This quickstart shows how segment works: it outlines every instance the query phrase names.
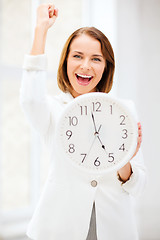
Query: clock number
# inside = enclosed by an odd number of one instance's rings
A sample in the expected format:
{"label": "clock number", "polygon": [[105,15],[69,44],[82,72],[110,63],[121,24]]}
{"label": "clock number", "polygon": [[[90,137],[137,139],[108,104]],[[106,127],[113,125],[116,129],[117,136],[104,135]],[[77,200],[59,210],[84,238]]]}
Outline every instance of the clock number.
{"label": "clock number", "polygon": [[82,115],[87,115],[87,106],[80,106],[81,114]]}
{"label": "clock number", "polygon": [[127,132],[128,133],[127,129],[126,129],[121,130],[125,133],[124,134],[122,137],[124,139],[126,139],[128,136]]}
{"label": "clock number", "polygon": [[66,133],[67,138],[68,136],[68,141],[70,139],[72,135],[72,131],[71,130],[67,130]]}
{"label": "clock number", "polygon": [[114,106],[110,105],[110,112],[112,116],[113,111],[113,107]]}
{"label": "clock number", "polygon": [[92,102],[93,106],[93,111],[96,112],[101,112],[101,103],[99,102]]}
{"label": "clock number", "polygon": [[123,143],[119,149],[120,150],[125,151],[125,147]]}
{"label": "clock number", "polygon": [[113,162],[114,160],[114,158],[113,153],[109,153],[109,158],[111,158],[107,161],[109,162]]}
{"label": "clock number", "polygon": [[69,153],[74,153],[75,151],[75,149],[74,146],[75,148],[74,144],[69,144]]}
{"label": "clock number", "polygon": [[124,121],[125,121],[125,117],[126,116],[122,115],[119,117],[123,120],[120,122],[120,125],[126,125]]}
{"label": "clock number", "polygon": [[78,123],[78,118],[74,116],[73,117],[69,117],[69,123],[70,127],[71,125],[76,126]]}
{"label": "clock number", "polygon": [[100,166],[100,161],[98,160],[99,158],[98,156],[94,162],[94,164],[96,167]]}
{"label": "clock number", "polygon": [[87,155],[88,154],[80,154],[83,156],[82,163],[83,163]]}

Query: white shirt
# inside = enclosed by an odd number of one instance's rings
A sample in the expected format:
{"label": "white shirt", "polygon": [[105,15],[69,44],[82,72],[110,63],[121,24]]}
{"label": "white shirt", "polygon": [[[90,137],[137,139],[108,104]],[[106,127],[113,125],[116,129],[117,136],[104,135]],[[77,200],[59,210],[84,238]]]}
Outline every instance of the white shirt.
{"label": "white shirt", "polygon": [[[138,196],[142,191],[144,187],[146,178],[145,169],[142,156],[141,151],[130,161],[133,173],[128,181],[123,184],[118,180],[116,171],[108,174],[96,176],[92,174],[83,173],[66,162],[64,158],[59,158],[56,154],[56,143],[54,140],[55,129],[60,115],[67,103],[74,100],[70,93],[63,93],[54,97],[48,97],[46,89],[46,75],[47,61],[45,55],[32,56],[26,55],[24,63],[24,68],[21,88],[20,93],[20,101],[25,114],[31,124],[38,132],[49,147],[51,154],[52,162],[47,180],[38,205],[30,222],[28,229],[27,234],[31,239],[38,240],[86,240],[88,232],[93,203],[95,202],[96,216],[97,240],[137,240],[138,236],[136,226],[132,205],[131,196]],[[134,104],[130,101],[126,102],[135,114]],[[93,179],[97,182],[97,186],[92,186]]]}

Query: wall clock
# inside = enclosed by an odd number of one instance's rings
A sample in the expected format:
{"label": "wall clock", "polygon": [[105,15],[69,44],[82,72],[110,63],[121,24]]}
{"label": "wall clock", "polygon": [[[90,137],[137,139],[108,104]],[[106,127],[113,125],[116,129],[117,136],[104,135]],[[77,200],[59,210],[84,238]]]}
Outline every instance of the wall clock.
{"label": "wall clock", "polygon": [[103,173],[115,170],[117,170],[123,166],[130,160],[134,153],[137,145],[138,129],[137,123],[133,114],[124,103],[124,101],[109,96],[105,93],[95,92],[81,95],[68,104],[60,117],[56,131],[56,147],[60,156],[65,158],[68,164],[72,164],[82,170],[94,173]]}

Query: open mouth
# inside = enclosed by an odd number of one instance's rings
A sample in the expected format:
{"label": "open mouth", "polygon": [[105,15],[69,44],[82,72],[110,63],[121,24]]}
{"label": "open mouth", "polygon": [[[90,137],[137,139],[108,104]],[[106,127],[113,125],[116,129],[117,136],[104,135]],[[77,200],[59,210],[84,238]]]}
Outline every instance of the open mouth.
{"label": "open mouth", "polygon": [[77,80],[77,81],[79,84],[84,86],[88,85],[93,77],[93,76],[88,75],[76,74],[75,73]]}

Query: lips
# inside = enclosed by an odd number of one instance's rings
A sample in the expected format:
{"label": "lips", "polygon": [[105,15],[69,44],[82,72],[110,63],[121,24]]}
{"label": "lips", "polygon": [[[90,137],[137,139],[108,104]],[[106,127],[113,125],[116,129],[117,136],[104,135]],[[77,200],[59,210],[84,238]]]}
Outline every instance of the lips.
{"label": "lips", "polygon": [[75,74],[77,79],[77,82],[81,85],[85,86],[88,85],[93,77],[94,76],[89,75]]}

